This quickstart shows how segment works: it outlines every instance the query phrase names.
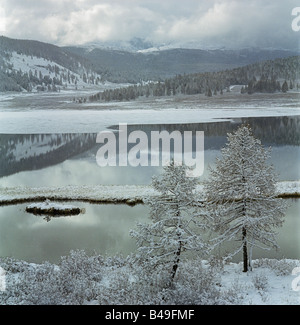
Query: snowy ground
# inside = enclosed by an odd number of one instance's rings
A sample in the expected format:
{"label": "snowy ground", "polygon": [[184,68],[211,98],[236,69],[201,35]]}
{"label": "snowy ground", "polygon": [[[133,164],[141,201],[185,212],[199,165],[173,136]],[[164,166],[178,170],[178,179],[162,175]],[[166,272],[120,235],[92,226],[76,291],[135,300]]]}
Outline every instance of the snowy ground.
{"label": "snowy ground", "polygon": [[253,270],[246,273],[242,273],[242,263],[231,263],[220,266],[214,266],[211,262],[197,258],[192,261],[182,261],[174,282],[175,286],[170,289],[163,289],[164,281],[159,273],[154,276],[156,285],[151,289],[147,282],[154,278],[139,278],[140,267],[130,265],[130,258],[115,257],[106,259],[100,256],[87,256],[84,251],[73,251],[57,265],[46,262],[42,264],[36,264],[15,260],[10,258],[0,259],[0,285],[0,305],[39,304],[48,304],[119,305],[143,305],[164,304],[195,305],[199,304],[234,305],[300,305],[300,260],[257,259],[253,261]]}
{"label": "snowy ground", "polygon": [[[84,93],[69,92],[64,94],[26,94],[22,96],[10,97],[6,94],[5,100],[0,100],[0,132],[5,134],[62,133],[97,133],[112,125],[116,125],[120,123],[135,124],[173,124],[196,123],[206,123],[230,120],[245,117],[296,116],[300,115],[299,102],[299,93],[293,92],[284,95],[280,94],[254,94],[253,96],[231,93],[209,99],[203,95],[154,98],[143,98],[130,102],[93,103],[77,104],[72,102],[73,96],[80,96]],[[87,94],[92,92],[87,90]]]}
{"label": "snowy ground", "polygon": [[[108,203],[120,202],[131,203],[140,202],[147,196],[156,194],[151,186],[143,185],[107,185],[89,186],[84,186],[47,187],[36,187],[32,188],[19,186],[20,187],[0,187],[0,205],[3,204],[13,203],[25,201],[32,201],[49,199],[54,200],[67,200],[88,201]],[[300,197],[300,181],[286,181],[277,183],[277,191],[280,196]],[[203,186],[198,184],[197,191],[200,198],[203,194]]]}
{"label": "snowy ground", "polygon": [[[18,201],[27,201],[44,200],[47,198],[53,200],[69,200],[101,202],[123,202],[132,203],[142,201],[146,196],[158,194],[151,188],[153,187],[146,185],[117,185],[77,186],[73,186],[60,187],[17,187],[0,187],[0,204],[15,203]],[[277,194],[281,196],[300,197],[300,181],[286,181],[277,183]],[[203,186],[198,184],[197,191],[200,199],[203,194]]]}
{"label": "snowy ground", "polygon": [[[230,293],[233,289],[239,295],[240,305],[300,305],[300,287],[296,286],[296,282],[300,282],[299,276],[300,270],[296,269],[294,273],[298,272],[294,276],[292,272],[294,268],[290,271],[288,264],[293,263],[300,265],[300,261],[284,260],[278,261],[276,260],[262,259],[253,261],[254,267],[252,272],[245,273],[241,272],[241,263],[231,263],[225,266],[220,275],[221,290],[224,291],[228,290]],[[298,280],[296,279],[298,275]]]}
{"label": "snowy ground", "polygon": [[26,208],[26,211],[32,213],[36,214],[55,215],[55,216],[60,215],[73,215],[81,213],[81,209],[76,206],[58,203],[56,202],[52,202],[48,199],[43,202],[29,204]]}

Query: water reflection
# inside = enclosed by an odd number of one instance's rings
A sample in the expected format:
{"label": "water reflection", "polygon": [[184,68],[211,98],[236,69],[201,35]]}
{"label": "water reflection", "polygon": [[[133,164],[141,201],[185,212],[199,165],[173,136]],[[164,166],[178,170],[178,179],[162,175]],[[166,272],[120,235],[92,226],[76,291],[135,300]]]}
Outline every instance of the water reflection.
{"label": "water reflection", "polygon": [[[116,185],[136,185],[150,184],[152,176],[161,172],[161,167],[104,167],[99,167],[96,162],[96,158],[95,154],[88,153],[87,156],[82,155],[79,157],[67,160],[59,164],[38,170],[30,171],[25,171],[5,177],[0,178],[0,185],[4,187],[24,186],[35,187],[47,186],[60,187],[70,185]],[[273,164],[276,172],[279,176],[279,180],[296,180],[300,178],[300,171],[298,161],[300,161],[300,147],[286,146],[272,148],[270,163]],[[204,173],[199,180],[201,181],[209,176],[208,165],[213,167],[216,157],[220,155],[220,150],[206,150],[204,157]]]}
{"label": "water reflection", "polygon": [[136,222],[146,222],[147,218],[147,207],[139,205],[134,207],[129,207],[125,205],[92,205],[79,202],[73,204],[86,209],[85,214],[67,217],[60,217],[54,218],[49,222],[45,222],[42,216],[37,216],[25,212],[26,204],[11,206],[4,206],[0,207],[0,256],[10,256],[32,262],[41,262],[47,260],[51,262],[59,262],[60,256],[67,255],[71,249],[84,249],[90,254],[95,251],[102,254],[108,254],[113,255],[119,252],[125,254],[132,252],[136,248],[134,240],[129,235],[129,230],[135,227]]}
{"label": "water reflection", "polygon": [[35,170],[55,165],[90,149],[95,146],[96,138],[96,134],[27,134],[25,135],[0,135],[0,177],[9,175],[26,170]]}
{"label": "water reflection", "polygon": [[[55,263],[60,262],[60,256],[67,255],[71,249],[84,249],[91,255],[94,251],[101,254],[114,255],[118,253],[127,254],[136,250],[135,242],[129,235],[130,229],[136,228],[136,222],[149,223],[148,208],[142,204],[134,207],[129,207],[125,205],[92,205],[80,202],[72,203],[72,205],[76,205],[86,210],[84,214],[68,217],[60,217],[54,218],[49,222],[45,222],[42,216],[37,216],[25,212],[26,204],[0,207],[0,256],[11,256],[31,262],[42,262],[46,260]],[[286,220],[282,228],[278,229],[278,241],[280,248],[280,252],[257,249],[253,250],[253,258],[267,257],[272,258],[283,258],[300,259],[300,199],[293,200],[289,199],[290,205],[287,211]],[[237,256],[233,261],[241,261],[241,256]]]}
{"label": "water reflection", "polygon": [[[149,184],[151,176],[158,172],[161,168],[149,167],[112,167],[100,168],[96,163],[96,153],[100,146],[96,141],[97,134],[52,134],[22,135],[0,135],[0,184],[4,186],[26,185],[31,186],[53,186],[93,184]],[[220,154],[220,148],[224,146],[227,140],[227,132],[233,132],[241,123],[247,123],[251,125],[255,136],[259,138],[265,146],[273,146],[271,162],[282,180],[294,180],[300,178],[299,160],[300,156],[300,116],[293,117],[267,117],[235,119],[231,121],[213,123],[142,125],[128,126],[128,134],[135,130],[140,130],[145,132],[150,140],[150,131],[160,131],[165,130],[169,132],[176,130],[183,132],[188,130],[193,132],[204,131],[205,159],[205,172],[204,177],[206,177],[207,166],[214,163],[215,157]],[[111,126],[117,132],[118,126]],[[195,135],[192,142],[195,149]]]}

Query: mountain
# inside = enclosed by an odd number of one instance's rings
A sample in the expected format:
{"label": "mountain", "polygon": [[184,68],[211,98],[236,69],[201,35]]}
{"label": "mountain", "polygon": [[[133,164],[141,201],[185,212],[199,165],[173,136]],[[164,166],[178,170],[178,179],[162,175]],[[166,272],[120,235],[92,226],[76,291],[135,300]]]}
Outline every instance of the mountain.
{"label": "mountain", "polygon": [[178,75],[174,77],[165,79],[164,82],[152,82],[142,83],[125,87],[110,89],[89,96],[88,101],[102,101],[106,102],[113,101],[126,101],[133,100],[139,97],[149,97],[172,96],[180,94],[188,95],[203,94],[209,97],[214,96],[218,94],[223,95],[224,91],[229,92],[233,85],[239,85],[239,87],[234,87],[242,94],[252,94],[256,92],[263,93],[287,92],[294,89],[298,91],[300,88],[299,79],[300,81],[300,56],[292,56],[294,57],[282,58],[271,60],[261,61],[247,65],[232,69],[223,70],[215,72],[207,72]]}
{"label": "mountain", "polygon": [[85,58],[93,64],[93,69],[102,75],[104,79],[114,82],[129,82],[134,83],[151,80],[153,81],[162,80],[182,74],[219,71],[243,66],[260,61],[282,58],[298,55],[298,53],[289,50],[261,49],[254,48],[235,50],[218,49],[212,50],[190,49],[176,48],[178,49],[154,50],[150,50],[131,52],[127,51],[99,48],[73,47],[65,47],[67,51]]}
{"label": "mountain", "polygon": [[0,39],[0,91],[41,91],[45,90],[58,91],[59,89],[72,87],[74,88],[92,83],[99,83],[101,80],[101,76],[93,71],[91,63],[86,59],[75,54],[67,52],[60,47],[50,44],[37,41],[25,40],[16,40],[1,36]]}
{"label": "mountain", "polygon": [[81,47],[85,48],[88,50],[92,50],[96,48],[99,49],[113,50],[131,52],[137,52],[141,51],[141,52],[150,50],[151,49],[157,49],[157,46],[150,42],[142,39],[140,38],[135,37],[130,40],[126,41],[102,41],[90,42],[83,45]]}
{"label": "mountain", "polygon": [[[0,40],[0,91],[58,91],[62,89],[75,89],[85,87],[89,85],[97,86],[106,81],[117,83],[138,83],[142,81],[160,81],[180,75],[193,73],[212,72],[235,68],[260,61],[293,56],[300,54],[287,50],[265,49],[252,48],[235,50],[223,49],[209,49],[171,48],[175,45],[158,46],[138,38],[133,39],[127,42],[94,43],[79,47],[60,47],[50,44],[32,40],[20,40],[12,39],[2,36]],[[189,46],[196,46],[194,43]]]}

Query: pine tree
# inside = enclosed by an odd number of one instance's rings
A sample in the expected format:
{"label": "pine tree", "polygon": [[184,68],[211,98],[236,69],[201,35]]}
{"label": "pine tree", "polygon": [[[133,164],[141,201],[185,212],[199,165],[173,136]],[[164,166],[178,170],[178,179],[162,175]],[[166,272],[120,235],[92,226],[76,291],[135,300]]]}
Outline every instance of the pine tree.
{"label": "pine tree", "polygon": [[168,166],[164,167],[164,171],[161,175],[153,177],[152,186],[161,195],[152,197],[146,199],[145,202],[150,208],[150,214],[151,224],[137,224],[137,230],[131,232],[131,236],[136,239],[139,255],[141,260],[146,263],[148,270],[153,270],[158,266],[163,264],[169,271],[171,284],[176,274],[183,253],[187,251],[203,251],[208,252],[208,245],[203,242],[201,233],[205,228],[204,224],[196,212],[199,208],[194,191],[197,183],[195,178],[186,177],[187,167],[177,165],[172,162]]}
{"label": "pine tree", "polygon": [[210,87],[207,92],[207,96],[210,97],[212,97],[213,93],[212,95],[212,91]]}
{"label": "pine tree", "polygon": [[[246,126],[241,126],[234,134],[228,134],[228,143],[221,151],[223,157],[217,158],[215,169],[211,169],[211,175],[205,183],[205,190],[207,194],[207,211],[213,225],[214,229],[218,235],[214,240],[217,245],[221,245],[224,241],[234,241],[238,243],[236,250],[229,256],[233,256],[242,251],[243,253],[243,271],[247,272],[250,266],[251,271],[252,247],[269,248],[278,248],[276,241],[274,228],[282,226],[284,214],[286,206],[281,199],[276,198],[275,187],[275,174],[272,166],[267,164],[270,153],[270,151],[264,149],[260,141],[253,136],[250,127]],[[250,256],[248,251],[250,248]]]}
{"label": "pine tree", "polygon": [[282,92],[286,93],[288,90],[288,85],[287,81],[285,81],[282,86]]}

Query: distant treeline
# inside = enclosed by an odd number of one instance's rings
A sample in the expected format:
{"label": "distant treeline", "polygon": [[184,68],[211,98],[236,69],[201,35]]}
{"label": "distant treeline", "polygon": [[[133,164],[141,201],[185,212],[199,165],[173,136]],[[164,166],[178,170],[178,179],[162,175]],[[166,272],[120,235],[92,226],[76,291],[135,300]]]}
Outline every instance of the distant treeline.
{"label": "distant treeline", "polygon": [[253,64],[238,68],[223,71],[181,75],[167,79],[163,82],[153,82],[130,86],[125,88],[112,89],[103,91],[89,97],[88,101],[130,101],[142,96],[148,97],[152,96],[156,97],[161,96],[173,96],[177,94],[184,94],[188,95],[199,94],[204,94],[210,97],[214,95],[221,94],[225,91],[229,91],[231,85],[245,85],[242,89],[242,93],[268,92],[270,93],[280,91],[286,92],[290,89],[296,88],[300,89],[298,84],[300,67],[299,62],[300,56],[290,57],[290,58],[271,60]]}

